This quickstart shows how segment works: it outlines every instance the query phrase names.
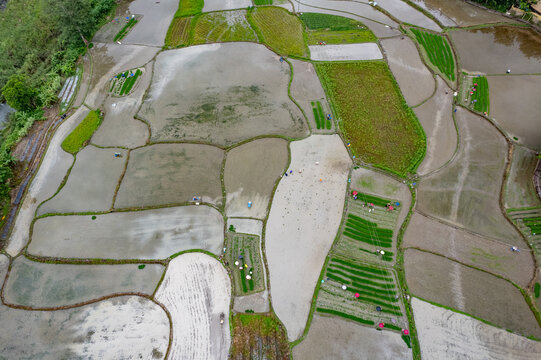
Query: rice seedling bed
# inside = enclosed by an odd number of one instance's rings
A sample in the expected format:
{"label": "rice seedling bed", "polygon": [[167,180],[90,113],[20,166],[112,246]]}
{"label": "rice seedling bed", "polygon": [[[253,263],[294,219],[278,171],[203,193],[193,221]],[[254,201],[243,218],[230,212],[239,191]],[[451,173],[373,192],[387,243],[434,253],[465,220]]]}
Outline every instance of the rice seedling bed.
{"label": "rice seedling bed", "polygon": [[351,143],[350,148],[355,156],[362,161],[390,171],[400,176],[405,176],[409,173],[414,172],[424,157],[426,148],[426,137],[421,126],[412,110],[408,107],[386,63],[382,61],[364,61],[360,62],[316,62],[316,69],[323,86],[332,105],[345,139]]}
{"label": "rice seedling bed", "polygon": [[136,25],[138,21],[134,14],[132,16],[117,34],[115,35],[114,40],[115,42],[120,40],[124,38],[132,28]]}
{"label": "rice seedling bed", "polygon": [[527,209],[529,208],[517,208],[519,209],[508,210],[508,214],[526,238],[534,250],[538,261],[541,261],[541,208]]}
{"label": "rice seedling bed", "polygon": [[300,17],[306,28],[307,38],[309,45],[315,45],[323,43],[328,44],[344,44],[351,43],[374,42],[378,40],[375,36],[365,25],[358,21],[343,17],[334,15],[315,13],[302,13]]}
{"label": "rice seedling bed", "polygon": [[326,117],[324,112],[320,101],[315,101],[317,102],[311,102],[314,117],[317,129],[325,129],[325,128],[329,130],[332,128],[332,121]]}
{"label": "rice seedling bed", "polygon": [[226,248],[226,265],[230,270],[233,275],[234,291],[237,296],[242,296],[265,290],[265,280],[260,251],[260,240],[259,236],[228,232],[225,246]]}
{"label": "rice seedling bed", "polygon": [[190,43],[194,45],[200,44],[220,42],[247,41],[257,42],[257,37],[254,31],[251,27],[246,18],[246,10],[232,11],[209,13],[196,17],[196,22],[193,31],[193,39]]}
{"label": "rice seedling bed", "polygon": [[302,25],[298,17],[293,15],[283,8],[273,7],[263,7],[253,9],[248,12],[248,20],[256,32],[260,40],[265,43],[275,51],[281,55],[291,55],[301,57],[308,57],[308,50],[304,38]]}
{"label": "rice seedling bed", "polygon": [[470,109],[488,115],[490,106],[489,95],[489,88],[487,78],[484,76],[479,75],[473,76],[467,75],[463,75],[463,79],[460,90],[460,96],[459,101],[464,105]]}
{"label": "rice seedling bed", "polygon": [[172,21],[167,33],[165,40],[165,47],[170,48],[175,48],[189,45],[190,28],[192,21],[193,17],[182,17],[178,18],[174,18]]}
{"label": "rice seedling bed", "polygon": [[129,94],[136,83],[138,79],[143,73],[144,68],[137,68],[135,69],[131,69],[117,75],[111,79],[109,91],[110,92],[118,96],[123,96]]}
{"label": "rice seedling bed", "polygon": [[96,110],[97,111],[91,111],[82,121],[64,140],[61,145],[62,149],[71,154],[76,154],[79,150],[83,148],[88,141],[89,141],[93,134],[100,125],[102,121],[102,117],[100,111]]}
{"label": "rice seedling bed", "polygon": [[431,63],[450,81],[454,82],[456,78],[455,73],[455,62],[451,48],[447,39],[443,36],[413,28],[410,28],[411,31],[426,53],[426,55]]}

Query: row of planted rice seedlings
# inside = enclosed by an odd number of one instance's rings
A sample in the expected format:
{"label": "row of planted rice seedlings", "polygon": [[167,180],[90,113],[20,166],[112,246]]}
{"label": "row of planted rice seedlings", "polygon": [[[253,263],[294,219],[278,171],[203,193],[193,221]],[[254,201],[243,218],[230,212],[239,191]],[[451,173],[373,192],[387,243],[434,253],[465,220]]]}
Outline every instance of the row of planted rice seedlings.
{"label": "row of planted rice seedlings", "polygon": [[348,214],[343,234],[344,235],[352,239],[383,248],[392,248],[392,238],[393,232],[391,229],[379,228],[377,224],[353,214]]}
{"label": "row of planted rice seedlings", "polygon": [[[380,255],[375,247],[362,243],[364,247],[358,246],[360,245],[358,241],[347,237],[348,236],[342,236],[337,243],[333,249],[333,254],[337,256],[346,257],[350,257],[361,260],[371,262],[377,262],[378,264],[380,260],[389,262],[393,261],[393,257],[394,253],[390,251],[386,250],[384,255]],[[365,247],[371,247],[371,250],[364,248]]]}
{"label": "row of planted rice seedlings", "polygon": [[518,209],[510,212],[509,214],[514,222],[516,223],[520,230],[526,237],[536,253],[539,259],[541,259],[541,209],[526,209],[524,210]]}
{"label": "row of planted rice seedlings", "polygon": [[264,279],[262,266],[259,253],[259,242],[257,236],[240,234],[228,235],[228,243],[227,256],[228,260],[227,264],[232,271],[235,285],[236,293],[240,295],[264,289]]}

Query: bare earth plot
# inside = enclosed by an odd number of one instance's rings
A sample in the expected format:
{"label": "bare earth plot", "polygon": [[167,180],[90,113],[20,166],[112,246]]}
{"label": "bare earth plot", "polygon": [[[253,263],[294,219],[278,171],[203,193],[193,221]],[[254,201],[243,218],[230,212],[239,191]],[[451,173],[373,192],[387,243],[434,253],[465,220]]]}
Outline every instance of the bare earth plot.
{"label": "bare earth plot", "polygon": [[[69,213],[93,211],[108,211],[112,206],[114,193],[125,166],[127,151],[123,149],[103,149],[92,146],[87,146],[77,154],[77,158],[66,183],[57,195],[40,206],[37,213],[39,215],[50,213]],[[121,157],[114,157],[116,152],[121,153]]]}
{"label": "bare earth plot", "polygon": [[137,149],[131,152],[127,168],[116,197],[115,208],[129,208],[184,203],[192,201],[194,197],[200,197],[201,201],[221,205],[223,201],[220,176],[224,153],[221,149],[213,146],[198,144],[157,144]]}
{"label": "bare earth plot", "polygon": [[[283,174],[288,162],[288,141],[281,139],[270,138],[252,141],[234,148],[227,152],[224,173],[224,181],[226,193],[226,216],[249,217],[262,219],[266,218],[269,201],[277,181]],[[251,207],[247,206],[251,201]]]}
{"label": "bare earth plot", "polygon": [[310,59],[318,61],[336,61],[359,60],[371,60],[382,59],[383,57],[377,43],[361,43],[359,44],[329,45],[313,45],[309,46],[310,54]]}
{"label": "bare earth plot", "polygon": [[287,329],[289,341],[295,340],[302,334],[308,315],[313,292],[325,258],[336,235],[341,219],[348,174],[351,161],[340,138],[336,135],[314,135],[306,139],[291,143],[291,163],[289,169],[293,171],[292,175],[282,178],[275,193],[266,228],[266,250],[270,279],[271,293],[274,310]]}
{"label": "bare earth plot", "polygon": [[533,276],[535,266],[531,251],[524,249],[519,253],[510,251],[509,245],[499,242],[487,239],[441,223],[435,220],[414,212],[404,235],[403,245],[405,248],[414,247],[438,253],[453,259],[485,270],[502,276],[513,281],[523,287],[527,287]]}
{"label": "bare earth plot", "polygon": [[460,0],[410,0],[429,12],[441,22],[445,26],[453,27],[454,26],[469,26],[493,23],[498,23],[505,22],[516,23],[516,21],[495,13],[489,12]]}
{"label": "bare earth plot", "polygon": [[417,171],[421,175],[425,175],[440,168],[450,160],[456,151],[457,145],[457,133],[452,114],[453,92],[441,78],[437,75],[437,90],[433,97],[425,103],[417,108],[413,109],[425,131],[427,139],[427,144],[426,155]]}
{"label": "bare earth plot", "polygon": [[541,329],[520,291],[510,283],[487,273],[464,266],[440,256],[412,249],[407,249],[404,255],[404,261],[407,284],[412,294],[426,300],[459,310],[490,322],[505,329],[509,329],[516,333],[526,336],[541,338]]}
{"label": "bare earth plot", "polygon": [[[541,75],[536,75],[528,76],[491,76],[487,77],[489,86],[490,108],[490,114],[494,121],[501,126],[510,137],[516,137],[520,143],[535,149],[541,149],[541,103],[539,93],[541,86]],[[541,72],[541,51],[540,54],[540,60],[537,72]],[[539,45],[541,48],[541,41]]]}
{"label": "bare earth plot", "polygon": [[293,348],[293,358],[300,360],[325,359],[387,359],[389,360],[412,359],[412,353],[399,334],[387,331],[380,331],[370,328],[358,325],[354,323],[336,318],[315,315],[307,336],[301,343]]}
{"label": "bare earth plot", "polygon": [[505,74],[507,69],[510,69],[512,74],[541,73],[541,39],[533,30],[514,27],[499,26],[472,30],[458,30],[448,32],[451,38],[460,59],[461,67],[468,72],[479,72],[489,74]]}
{"label": "bare earth plot", "polygon": [[102,123],[92,138],[92,143],[101,146],[118,146],[132,148],[145,145],[150,135],[148,126],[143,122],[139,120],[135,120],[134,117],[142,101],[142,98],[150,83],[152,70],[152,62],[145,66],[145,71],[132,93],[128,96],[120,98],[113,96],[108,97],[103,105],[105,115]]}
{"label": "bare earth plot", "polygon": [[161,264],[147,264],[141,269],[135,264],[113,265],[79,265],[38,263],[21,256],[14,260],[9,276],[3,291],[4,301],[10,304],[29,306],[35,308],[50,308],[77,304],[110,295],[124,293],[140,293],[152,295],[165,269]]}
{"label": "bare earth plot", "polygon": [[541,352],[541,343],[510,333],[505,330],[494,327],[472,318],[428,303],[413,297],[412,303],[416,327],[418,334],[422,358],[447,360],[463,359],[482,360],[486,359],[501,360],[513,359],[520,360],[533,360],[538,359]]}
{"label": "bare earth plot", "polygon": [[440,32],[441,28],[433,20],[429,18],[421,12],[417,10],[411,6],[402,1],[398,0],[378,0],[377,5],[389,12],[392,16],[396,17],[399,21],[405,22],[421,27]]}
{"label": "bare earth plot", "polygon": [[71,155],[62,150],[61,144],[65,137],[85,118],[89,111],[85,106],[82,106],[71,116],[62,123],[57,129],[49,144],[48,148],[43,156],[41,165],[32,181],[21,205],[10,237],[5,250],[12,256],[16,256],[23,248],[27,243],[29,239],[29,230],[37,207],[44,201],[54,195],[61,183],[74,160]]}
{"label": "bare earth plot", "polygon": [[401,34],[398,28],[398,24],[382,13],[372,8],[373,7],[363,3],[350,1],[330,0],[292,0],[297,13],[302,12],[308,12],[321,13],[342,16],[360,21],[366,25],[377,37],[383,37],[397,35]]}
{"label": "bare earth plot", "polygon": [[130,13],[143,15],[143,18],[135,25],[122,42],[128,44],[139,44],[160,47],[164,45],[164,40],[171,21],[179,5],[179,0],[163,0],[157,1],[135,0],[130,4],[129,9]]}
{"label": "bare earth plot", "polygon": [[431,96],[434,91],[435,83],[434,77],[421,60],[419,53],[412,40],[405,36],[398,38],[385,39],[380,42],[386,56],[386,59],[392,72],[398,83],[402,93],[410,106],[416,105]]}
{"label": "bare earth plot", "polygon": [[539,159],[536,157],[535,152],[527,148],[520,146],[514,146],[512,161],[510,170],[505,187],[505,194],[504,198],[506,208],[516,208],[541,205],[541,202],[537,194],[533,185],[532,177]]}
{"label": "bare earth plot", "polygon": [[257,235],[261,237],[262,236],[263,222],[260,220],[245,218],[227,218],[227,228],[228,230],[232,224],[236,232],[240,233]]}
{"label": "bare earth plot", "polygon": [[0,355],[10,359],[59,359],[76,358],[97,359],[109,358],[114,359],[139,358],[147,359],[164,357],[168,348],[170,322],[164,310],[152,301],[138,296],[122,296],[71,309],[52,311],[26,311],[0,306],[0,321],[2,325],[2,335],[0,339]]}
{"label": "bare earth plot", "polygon": [[211,206],[189,206],[97,215],[94,221],[90,215],[78,216],[56,216],[40,219],[34,223],[33,238],[27,251],[33,255],[75,258],[136,259],[164,259],[178,252],[193,249],[202,249],[217,254],[221,253],[224,237],[223,216]]}
{"label": "bare earth plot", "polygon": [[[170,262],[164,279],[157,292],[155,298],[167,308],[171,315],[173,337],[168,359],[226,359],[230,345],[229,308],[231,297],[231,285],[229,277],[222,264],[210,256],[199,253],[191,253],[177,257]],[[220,324],[220,316],[223,316],[224,323]]]}
{"label": "bare earth plot", "polygon": [[518,233],[503,215],[499,206],[499,196],[503,179],[507,149],[507,144],[502,136],[488,121],[459,107],[455,113],[460,137],[459,150],[453,161],[439,171],[422,179],[419,183],[418,190],[418,201],[416,205],[417,210],[486,236],[498,239],[505,243],[522,247],[527,246]]}
{"label": "bare earth plot", "polygon": [[203,12],[207,12],[223,10],[230,10],[242,8],[247,8],[253,5],[251,0],[206,0],[204,3]]}
{"label": "bare earth plot", "polygon": [[[121,72],[130,69],[141,67],[148,63],[157,53],[161,49],[152,47],[131,45],[119,45],[115,43],[109,44],[101,44],[97,43],[90,51],[92,58],[92,75],[88,93],[85,99],[85,103],[94,108],[100,107],[108,96],[108,91],[110,88],[110,81],[112,77]],[[129,37],[141,24],[137,24],[128,35]]]}
{"label": "bare earth plot", "polygon": [[153,80],[148,94],[138,115],[150,123],[152,141],[198,140],[226,146],[260,135],[282,135],[294,138],[306,136],[307,126],[300,111],[287,95],[290,73],[289,65],[285,62],[281,63],[278,56],[262,45],[249,43],[225,43],[194,46],[160,53],[156,61]]}

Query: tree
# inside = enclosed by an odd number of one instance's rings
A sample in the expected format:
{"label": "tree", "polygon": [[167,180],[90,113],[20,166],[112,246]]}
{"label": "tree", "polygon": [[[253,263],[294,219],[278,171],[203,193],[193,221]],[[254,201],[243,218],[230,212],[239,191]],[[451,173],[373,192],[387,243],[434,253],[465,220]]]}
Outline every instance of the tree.
{"label": "tree", "polygon": [[12,74],[6,84],[2,89],[2,94],[8,104],[13,108],[20,111],[26,111],[34,109],[39,105],[37,102],[37,92],[30,84],[28,77],[23,74]]}

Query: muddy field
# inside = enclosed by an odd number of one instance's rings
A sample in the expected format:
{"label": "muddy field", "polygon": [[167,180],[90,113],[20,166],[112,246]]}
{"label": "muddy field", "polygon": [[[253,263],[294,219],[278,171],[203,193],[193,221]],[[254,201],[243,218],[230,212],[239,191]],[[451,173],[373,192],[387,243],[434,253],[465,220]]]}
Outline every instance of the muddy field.
{"label": "muddy field", "polygon": [[461,226],[482,235],[498,239],[505,243],[522,247],[526,246],[523,240],[509,222],[503,215],[499,206],[499,196],[503,179],[503,175],[507,153],[507,144],[501,134],[488,121],[459,107],[455,113],[460,137],[460,143],[458,153],[448,165],[439,171],[419,181],[416,209],[422,212],[444,220],[457,226]]}
{"label": "muddy field", "polygon": [[150,135],[148,126],[143,122],[134,118],[140,104],[143,96],[150,83],[151,77],[152,63],[145,65],[145,71],[132,93],[128,96],[122,98],[111,96],[106,99],[103,105],[105,115],[102,123],[91,139],[92,143],[101,146],[118,146],[132,148],[145,145]]}
{"label": "muddy field", "polygon": [[499,26],[472,30],[458,30],[448,32],[459,55],[462,68],[469,72],[478,72],[490,74],[505,74],[509,68],[512,74],[541,73],[541,39],[533,30],[514,27]]}
{"label": "muddy field", "polygon": [[146,264],[141,270],[137,264],[113,265],[77,265],[38,263],[21,256],[14,261],[7,281],[3,291],[4,301],[10,304],[29,306],[35,308],[50,308],[77,304],[113,294],[128,293],[136,292],[151,295],[156,288],[164,270],[163,265],[153,264]]}
{"label": "muddy field", "polygon": [[282,178],[275,193],[266,228],[266,251],[274,310],[287,329],[289,341],[295,340],[302,334],[308,315],[313,292],[326,255],[336,235],[341,219],[348,174],[351,161],[340,138],[336,135],[314,135],[306,139],[291,143],[291,163],[288,170],[292,171],[291,175]]}
{"label": "muddy field", "polygon": [[120,186],[114,206],[118,208],[129,208],[193,202],[193,197],[198,197],[200,202],[206,202],[218,205],[222,205],[222,188],[220,176],[224,153],[221,149],[213,146],[197,144],[157,144],[137,149],[131,152],[126,172]]}
{"label": "muddy field", "polygon": [[413,109],[418,118],[425,132],[427,139],[427,145],[426,154],[417,172],[421,175],[425,175],[435,170],[440,168],[453,157],[457,147],[457,133],[452,115],[453,92],[441,78],[437,75],[437,90],[433,97],[421,106]]}
{"label": "muddy field", "polygon": [[482,359],[505,360],[511,359],[522,360],[537,360],[541,351],[541,343],[510,333],[505,330],[494,327],[473,318],[433,305],[413,297],[412,303],[416,327],[418,334],[422,357],[428,359],[439,359],[443,360],[460,359]]}
{"label": "muddy field", "polygon": [[429,29],[435,31],[441,31],[441,28],[433,20],[429,18],[421,12],[417,10],[411,6],[402,1],[390,0],[379,0],[376,4],[401,21],[404,22]]}
{"label": "muddy field", "polygon": [[[227,153],[224,174],[224,181],[226,193],[226,216],[249,217],[262,219],[266,218],[269,201],[277,181],[283,174],[288,163],[288,142],[282,139],[268,138],[253,141],[234,148]],[[247,206],[251,201],[251,207]]]}
{"label": "muddy field", "polygon": [[537,338],[541,338],[541,329],[520,291],[508,282],[489,274],[459,264],[436,255],[412,249],[405,250],[404,261],[407,285],[412,294],[421,298],[468,313],[485,320],[505,329],[509,329],[518,334],[525,336],[533,335]]}
{"label": "muddy field", "polygon": [[329,45],[313,45],[309,46],[311,60],[320,61],[339,61],[362,60],[373,60],[382,59],[383,57],[378,45],[375,43],[361,43],[359,44]]}
{"label": "muddy field", "polygon": [[410,0],[429,12],[445,26],[453,27],[454,26],[470,26],[484,24],[506,22],[515,23],[517,22],[502,15],[486,11],[476,6],[468,4],[461,0]]}
{"label": "muddy field", "polygon": [[287,88],[290,78],[289,65],[285,62],[281,63],[278,56],[261,45],[249,43],[226,43],[202,45],[164,52],[157,57],[152,84],[138,115],[150,123],[152,141],[185,140],[193,140],[209,142],[220,145],[230,145],[255,136],[267,134],[301,137],[307,135],[307,126],[300,111],[287,96]]}
{"label": "muddy field", "polygon": [[[107,149],[103,149],[92,146],[87,146],[77,154],[77,158],[66,183],[57,195],[50,200],[42,204],[39,208],[37,214],[40,215],[51,213],[66,213],[106,211],[112,208],[113,200],[113,196],[120,178],[124,170],[127,152],[126,150],[117,148]],[[118,152],[122,156],[117,158],[113,155]]]}
{"label": "muddy field", "polygon": [[257,235],[261,237],[262,236],[263,222],[260,220],[244,218],[227,218],[227,228],[228,230],[232,224],[237,233],[252,234]]}
{"label": "muddy field", "polygon": [[34,224],[33,237],[27,252],[35,255],[74,258],[138,259],[164,259],[178,252],[193,249],[203,249],[218,255],[222,250],[224,235],[223,216],[211,206],[184,206],[179,207],[99,215],[93,220],[91,215],[77,216],[56,216],[40,219]]}
{"label": "muddy field", "polygon": [[504,199],[506,208],[516,208],[541,205],[541,202],[537,194],[533,185],[533,174],[539,159],[535,156],[535,152],[527,148],[520,146],[514,146],[512,161],[510,170],[505,187],[505,195]]}
{"label": "muddy field", "polygon": [[[540,124],[541,114],[541,103],[539,95],[539,90],[541,87],[541,76],[535,75],[533,76],[493,76],[487,77],[489,86],[490,108],[490,114],[494,121],[504,129],[510,137],[517,138],[520,143],[535,149],[541,149],[541,128]],[[540,54],[540,60],[537,72],[541,72],[541,51]],[[541,41],[539,45],[541,48]]]}
{"label": "muddy field", "polygon": [[[400,334],[388,331],[379,331],[373,328],[361,326],[349,321],[331,317],[315,315],[307,336],[303,342],[293,348],[293,358],[297,360],[328,359],[412,359],[412,352],[401,338]],[[359,357],[361,353],[363,357]]]}
{"label": "muddy field", "polygon": [[61,149],[61,144],[65,137],[85,118],[89,111],[86,107],[83,106],[61,124],[57,129],[54,136],[51,139],[48,148],[42,158],[42,163],[30,185],[20,207],[19,212],[16,218],[12,232],[5,249],[12,256],[17,256],[29,240],[29,230],[37,207],[42,202],[54,195],[74,160],[72,156]]}
{"label": "muddy field", "polygon": [[164,45],[164,41],[167,31],[175,13],[179,6],[178,0],[163,0],[157,1],[135,0],[129,5],[129,13],[143,15],[142,19],[137,23],[122,41],[122,43],[129,44],[139,44],[160,47]]}
{"label": "muddy field", "polygon": [[131,358],[158,359],[165,357],[169,339],[169,320],[163,309],[150,300],[135,296],[123,296],[102,301],[73,309],[53,311],[29,311],[13,309],[0,305],[0,321],[2,325],[2,335],[0,339],[0,352],[2,356],[11,359],[25,359],[110,358],[114,359]]}
{"label": "muddy field", "polygon": [[399,38],[392,38],[383,40],[380,42],[386,56],[386,59],[406,101],[411,106],[417,105],[432,95],[436,86],[434,77],[421,60],[419,53],[413,42],[406,35]]}
{"label": "muddy field", "polygon": [[438,253],[463,263],[471,265],[502,276],[515,282],[523,287],[527,287],[533,276],[535,266],[531,251],[527,248],[522,249],[519,253],[510,251],[509,245],[471,234],[467,232],[441,223],[414,212],[404,236],[403,247],[414,247]]}
{"label": "muddy field", "polygon": [[[178,256],[170,262],[164,279],[157,292],[155,298],[167,308],[171,315],[173,336],[169,355],[169,359],[226,359],[231,343],[229,321],[229,306],[231,298],[231,285],[229,277],[224,267],[215,259],[207,255],[199,253],[192,253]],[[225,323],[220,324],[221,317]]]}
{"label": "muddy field", "polygon": [[207,12],[223,10],[230,10],[234,9],[247,8],[253,5],[250,0],[208,0],[204,2],[203,12]]}

